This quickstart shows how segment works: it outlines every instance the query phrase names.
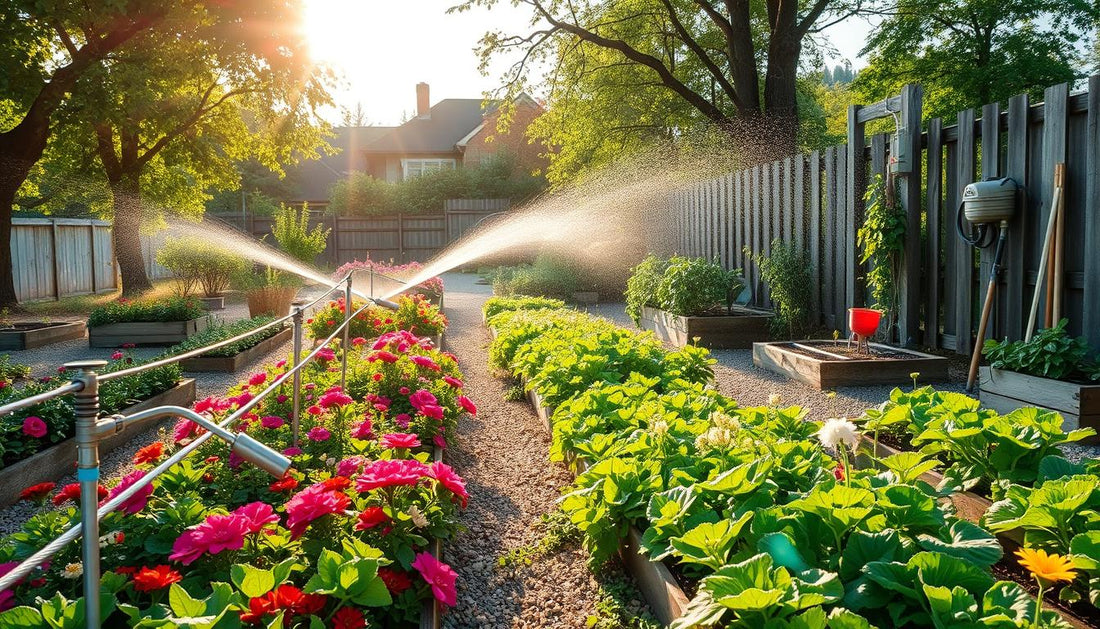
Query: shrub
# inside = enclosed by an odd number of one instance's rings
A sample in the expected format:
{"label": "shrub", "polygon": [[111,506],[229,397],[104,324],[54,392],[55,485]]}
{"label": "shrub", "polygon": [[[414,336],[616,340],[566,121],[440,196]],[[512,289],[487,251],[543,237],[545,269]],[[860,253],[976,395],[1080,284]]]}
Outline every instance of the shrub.
{"label": "shrub", "polygon": [[1065,330],[1068,320],[1062,319],[1056,326],[1037,332],[1030,341],[986,340],[982,350],[991,367],[1041,377],[1063,380],[1100,380],[1100,366],[1088,357],[1089,351],[1087,340],[1083,337],[1071,338]]}
{"label": "shrub", "polygon": [[482,308],[483,315],[487,320],[500,313],[506,311],[526,310],[559,309],[565,306],[564,302],[560,300],[542,297],[536,297],[521,295],[517,295],[510,297],[494,296],[485,301]]}
{"label": "shrub", "polygon": [[11,385],[12,381],[18,379],[27,377],[30,373],[30,368],[29,366],[13,362],[10,355],[3,353],[0,357],[0,389]]}
{"label": "shrub", "polygon": [[247,267],[244,259],[207,240],[189,236],[180,238],[167,238],[156,255],[157,262],[170,270],[179,283],[181,296],[188,296],[197,284],[207,298],[218,296],[228,288],[232,277]]}
{"label": "shrub", "polygon": [[501,267],[493,281],[494,294],[503,295],[525,295],[550,297],[568,299],[581,287],[580,275],[574,267],[560,258],[547,254],[539,254],[531,266]]}
{"label": "shrub", "polygon": [[775,315],[771,320],[772,334],[778,337],[785,335],[789,338],[793,338],[804,333],[809,325],[812,291],[810,272],[810,262],[806,253],[795,245],[786,243],[776,238],[772,243],[770,256],[759,254],[754,255],[746,248],[745,252],[757,262],[763,282],[769,287],[772,301],[776,304]]}
{"label": "shrub", "polygon": [[627,286],[624,294],[626,301],[626,312],[635,323],[639,324],[643,306],[658,307],[656,296],[665,270],[668,266],[669,261],[651,254],[632,269],[632,275],[627,281]]}
{"label": "shrub", "polygon": [[[421,295],[412,296],[402,295],[397,300],[399,308],[395,311],[373,305],[355,317],[349,326],[349,337],[375,338],[385,333],[400,330],[407,330],[422,336],[435,336],[440,334],[446,329],[447,319],[436,305],[430,303]],[[344,298],[330,300],[306,322],[310,335],[316,339],[325,339],[343,322],[345,314]],[[353,301],[352,312],[359,310],[365,302]]]}
{"label": "shrub", "polygon": [[694,316],[701,315],[718,305],[724,305],[729,309],[743,285],[739,270],[726,272],[717,262],[710,262],[703,258],[693,258],[673,257],[663,273],[656,296],[661,309],[680,316]]}
{"label": "shrub", "polygon": [[[274,320],[272,316],[260,316],[252,318],[214,325],[182,342],[170,347],[163,355],[168,356],[181,354],[208,345],[226,340],[262,326]],[[283,328],[279,326],[275,326],[236,342],[203,354],[201,356],[216,357],[231,357],[255,346],[279,333]]]}
{"label": "shrub", "polygon": [[115,323],[132,322],[175,322],[195,319],[208,315],[200,302],[197,298],[178,296],[160,299],[152,299],[132,300],[121,298],[106,305],[95,308],[89,315],[87,326],[91,328]]}
{"label": "shrub", "polygon": [[303,203],[301,209],[297,210],[292,206],[282,205],[274,217],[274,222],[271,229],[272,235],[284,252],[296,259],[307,264],[313,264],[318,256],[326,249],[327,238],[332,229],[326,230],[320,225],[316,225],[313,230],[309,230],[310,211],[307,204]]}
{"label": "shrub", "polygon": [[[333,279],[341,279],[353,272],[363,272],[368,273],[372,270],[376,273],[391,278],[402,280],[411,279],[421,271],[423,267],[420,263],[415,261],[404,264],[397,264],[374,261],[368,258],[364,261],[354,260],[339,267],[333,274]],[[444,291],[443,280],[436,275],[424,281],[409,289],[421,293],[431,301],[438,304],[442,298]]]}

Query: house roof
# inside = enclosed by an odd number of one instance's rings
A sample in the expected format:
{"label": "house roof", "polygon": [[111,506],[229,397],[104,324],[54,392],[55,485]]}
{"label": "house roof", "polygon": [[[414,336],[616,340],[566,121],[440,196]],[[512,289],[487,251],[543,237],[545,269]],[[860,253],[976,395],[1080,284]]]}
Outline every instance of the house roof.
{"label": "house roof", "polygon": [[327,201],[332,184],[352,172],[366,170],[364,146],[384,136],[396,128],[369,126],[367,127],[339,127],[334,129],[335,137],[328,142],[340,151],[333,155],[322,155],[320,159],[304,161],[294,167],[288,169],[288,178],[297,183],[297,201]]}
{"label": "house roof", "polygon": [[430,108],[430,116],[414,118],[367,144],[366,153],[439,153],[454,152],[458,143],[482,123],[484,115],[495,109],[497,104],[491,102],[487,107],[483,107],[484,101],[480,99],[444,99]]}

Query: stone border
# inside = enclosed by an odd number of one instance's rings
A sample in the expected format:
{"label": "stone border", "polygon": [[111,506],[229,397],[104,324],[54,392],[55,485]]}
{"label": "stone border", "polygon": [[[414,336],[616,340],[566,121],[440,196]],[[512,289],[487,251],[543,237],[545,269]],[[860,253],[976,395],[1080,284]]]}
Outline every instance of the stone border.
{"label": "stone border", "polygon": [[186,372],[235,372],[259,357],[265,355],[284,343],[292,337],[294,330],[290,327],[286,327],[270,337],[263,340],[259,343],[232,356],[201,356],[189,358],[180,362],[181,369]]}
{"label": "stone border", "polygon": [[721,316],[687,316],[675,315],[659,309],[645,306],[642,311],[639,323],[642,328],[653,332],[659,339],[676,347],[683,347],[695,343],[694,339],[699,338],[697,345],[712,349],[749,349],[757,342],[770,339],[770,321],[775,316],[772,312],[739,306],[733,307],[736,314]]}
{"label": "stone border", "polygon": [[[74,471],[76,463],[76,441],[73,437],[45,449],[28,458],[13,464],[0,470],[0,506],[6,506],[19,501],[22,490],[34,484],[56,480]],[[196,394],[195,379],[183,379],[174,387],[122,410],[121,414],[128,415],[142,410],[169,405],[188,407],[194,402]],[[135,435],[161,420],[150,419],[128,426],[126,431],[107,437],[100,441],[99,452],[101,456],[129,442]]]}
{"label": "stone border", "polygon": [[[773,342],[752,344],[754,365],[819,389],[830,389],[841,386],[857,386],[877,384],[903,384],[911,381],[910,373],[919,371],[922,382],[945,381],[948,377],[948,360],[943,357],[875,343],[869,344],[872,348],[909,355],[913,358],[897,359],[854,359],[845,357],[813,346],[833,343],[833,341],[806,341],[802,342]],[[791,346],[819,353],[821,358],[807,355],[793,350]]]}
{"label": "stone border", "polygon": [[74,339],[83,338],[86,328],[85,321],[75,321],[73,322],[59,322],[45,325],[41,328],[26,330],[0,330],[0,350],[11,351],[19,351],[32,349],[55,343]]}
{"label": "stone border", "polygon": [[116,348],[128,343],[143,346],[173,345],[182,341],[207,329],[210,323],[210,316],[205,316],[187,321],[137,322],[121,322],[88,328],[89,347]]}

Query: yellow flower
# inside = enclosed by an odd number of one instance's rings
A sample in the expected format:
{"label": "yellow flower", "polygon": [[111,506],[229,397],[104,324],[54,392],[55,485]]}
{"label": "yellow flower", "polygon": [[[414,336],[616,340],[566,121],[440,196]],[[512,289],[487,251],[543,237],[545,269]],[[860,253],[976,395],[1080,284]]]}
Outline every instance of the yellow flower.
{"label": "yellow flower", "polygon": [[1016,551],[1020,565],[1029,571],[1036,578],[1045,583],[1055,583],[1059,581],[1072,582],[1076,576],[1073,562],[1070,558],[1061,556],[1057,554],[1047,554],[1044,550],[1038,549],[1024,548]]}

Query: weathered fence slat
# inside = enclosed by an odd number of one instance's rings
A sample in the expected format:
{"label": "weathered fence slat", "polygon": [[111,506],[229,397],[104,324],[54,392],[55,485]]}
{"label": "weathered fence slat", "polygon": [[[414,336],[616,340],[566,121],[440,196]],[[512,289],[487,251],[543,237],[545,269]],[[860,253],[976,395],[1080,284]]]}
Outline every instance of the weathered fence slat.
{"label": "weathered fence slat", "polygon": [[816,150],[810,154],[809,176],[810,180],[809,238],[809,248],[811,261],[812,299],[811,310],[814,323],[819,322],[821,315],[821,199],[821,170],[822,164],[820,151]]}
{"label": "weathered fence slat", "polygon": [[[983,106],[981,124],[981,153],[980,158],[982,180],[999,178],[1000,168],[1000,105],[995,103]],[[978,277],[979,293],[979,308],[983,307],[984,293],[980,288],[986,285],[991,271],[995,250],[995,246],[979,249],[980,268]],[[996,338],[1003,334],[1005,316],[1003,310],[1004,300],[995,294],[993,307],[987,331],[986,338]],[[989,229],[996,229],[1000,227],[991,225]]]}
{"label": "weathered fence slat", "polygon": [[939,117],[931,120],[928,127],[927,171],[927,212],[926,217],[928,237],[924,264],[925,286],[924,333],[924,344],[929,347],[936,348],[940,346],[939,332],[941,288],[940,284],[942,215],[943,150],[941,141],[942,121]]}
{"label": "weathered fence slat", "polygon": [[[1022,338],[1025,319],[1025,274],[1026,269],[1025,246],[1028,241],[1027,228],[1029,223],[1027,215],[1030,211],[1031,203],[1018,203],[1017,210],[1010,222],[1005,248],[1003,265],[1007,276],[1004,299],[1007,312],[1004,330],[999,333],[1013,341]],[[1028,181],[1028,125],[1029,105],[1027,94],[1013,97],[1009,100],[1007,117],[1008,131],[1005,174],[1023,187]]]}
{"label": "weathered fence slat", "polygon": [[[962,238],[956,238],[955,275],[956,279],[954,299],[956,312],[955,343],[956,352],[966,354],[970,352],[972,344],[972,317],[974,296],[973,283],[973,250]],[[955,197],[952,201],[951,210],[952,217],[957,219],[957,213],[961,211],[960,205],[963,187],[975,180],[975,140],[974,135],[975,113],[972,108],[958,114],[958,163],[956,171]]]}
{"label": "weathered fence slat", "polygon": [[1100,75],[1090,77],[1089,86],[1088,112],[1086,127],[1086,147],[1087,184],[1083,215],[1084,227],[1084,279],[1082,300],[1083,306],[1082,329],[1093,347],[1100,345],[1100,249],[1095,244],[1100,241]]}

